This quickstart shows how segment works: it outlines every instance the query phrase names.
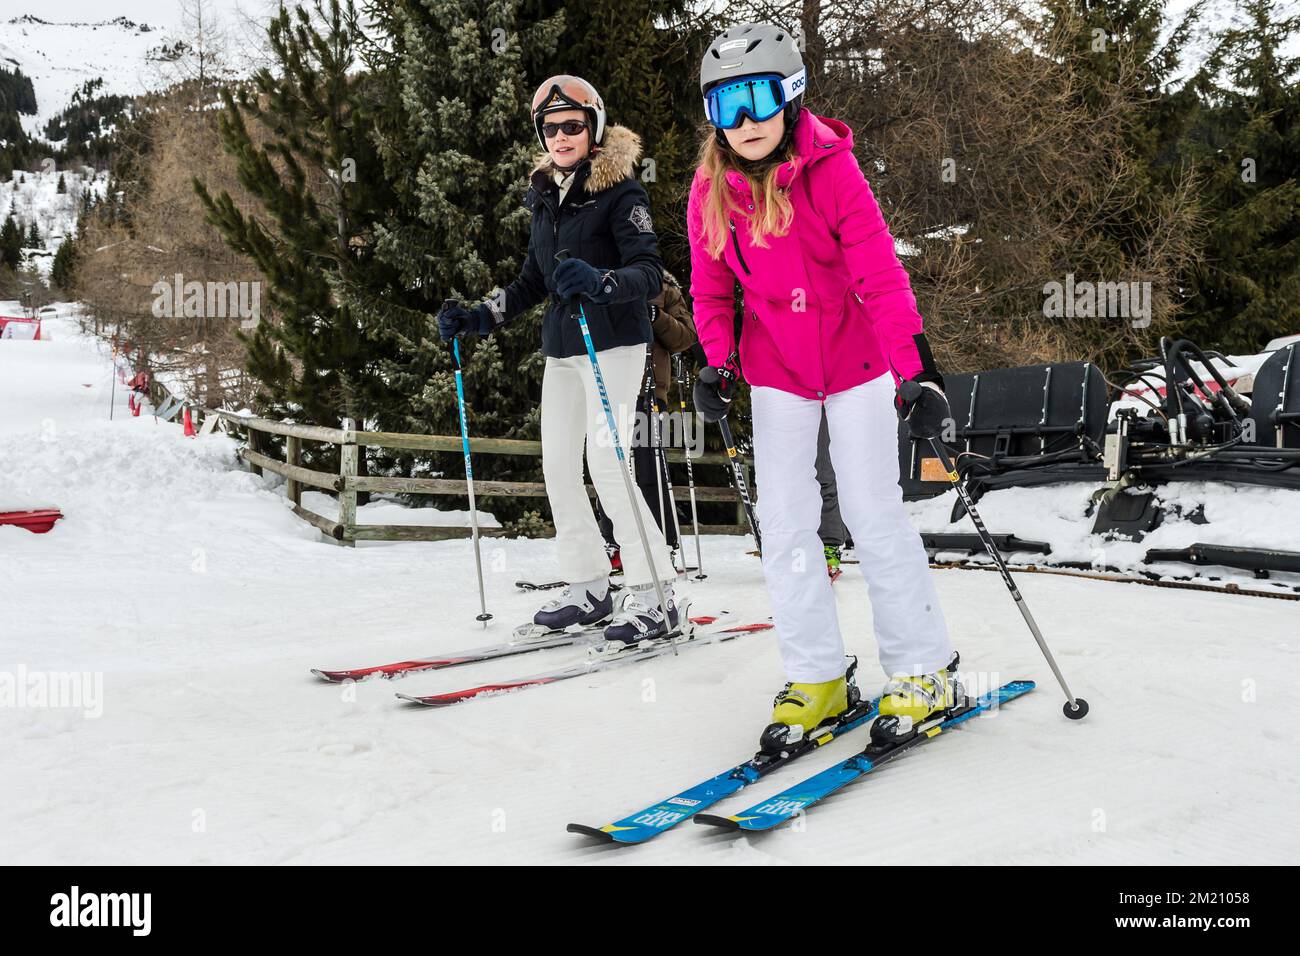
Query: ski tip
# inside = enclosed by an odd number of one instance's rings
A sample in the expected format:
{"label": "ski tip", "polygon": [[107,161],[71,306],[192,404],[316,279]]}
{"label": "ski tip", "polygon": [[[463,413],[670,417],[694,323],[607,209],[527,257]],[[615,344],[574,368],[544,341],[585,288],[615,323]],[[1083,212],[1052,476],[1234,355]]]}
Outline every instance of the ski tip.
{"label": "ski tip", "polygon": [[702,813],[692,817],[696,824],[706,825],[728,830],[738,830],[741,828],[738,820],[734,818]]}
{"label": "ski tip", "polygon": [[428,707],[429,706],[435,706],[429,701],[417,696],[400,693],[394,693],[397,698],[407,703]]}
{"label": "ski tip", "polygon": [[587,836],[598,840],[603,843],[612,843],[616,842],[611,833],[599,828],[591,827],[583,824],[573,823],[569,823],[566,827],[566,831],[572,833]]}
{"label": "ski tip", "polygon": [[349,680],[356,680],[346,672],[328,671],[320,669],[312,668],[310,673],[321,680],[330,683],[336,684],[343,683]]}
{"label": "ski tip", "polygon": [[1035,681],[1027,679],[1019,679],[1008,682],[1000,689],[1007,693],[1019,695],[1034,690],[1037,685]]}

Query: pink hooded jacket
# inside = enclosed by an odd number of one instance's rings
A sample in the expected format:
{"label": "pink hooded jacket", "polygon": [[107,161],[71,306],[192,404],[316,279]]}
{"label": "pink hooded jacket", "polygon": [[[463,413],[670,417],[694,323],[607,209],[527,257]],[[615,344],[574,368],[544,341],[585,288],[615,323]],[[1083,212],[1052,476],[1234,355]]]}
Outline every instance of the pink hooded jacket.
{"label": "pink hooded jacket", "polygon": [[702,168],[696,171],[688,203],[688,227],[692,264],[691,291],[698,335],[710,364],[721,366],[735,349],[734,282],[739,279],[743,292],[744,315],[739,354],[744,377],[753,386],[770,386],[814,400],[847,390],[892,370],[897,382],[923,371],[915,336],[922,332],[922,323],[906,272],[895,253],[894,241],[852,150],[852,133],[845,123],[815,115],[805,108],[800,112],[794,132],[796,159],[781,166],[777,184],[788,190],[795,216],[785,236],[769,236],[767,249],[751,245],[747,216],[754,202],[743,176],[733,171],[726,174],[741,213],[731,215],[734,226],[721,259],[710,258],[703,240],[702,209],[710,184]]}

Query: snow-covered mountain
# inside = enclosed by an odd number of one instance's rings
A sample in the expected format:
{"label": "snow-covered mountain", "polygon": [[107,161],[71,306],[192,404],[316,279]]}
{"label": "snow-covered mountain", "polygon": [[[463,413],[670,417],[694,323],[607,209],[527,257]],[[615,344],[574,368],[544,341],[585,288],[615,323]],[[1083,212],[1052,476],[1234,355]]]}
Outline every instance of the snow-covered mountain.
{"label": "snow-covered mountain", "polygon": [[121,17],[101,22],[48,22],[26,14],[0,24],[0,66],[19,69],[32,80],[37,100],[37,114],[21,117],[25,131],[34,138],[43,138],[46,122],[69,105],[72,94],[90,80],[103,78],[103,94],[137,95],[153,87],[157,71],[149,62],[148,51],[164,43],[164,33],[155,27]]}
{"label": "snow-covered mountain", "polygon": [[75,0],[51,0],[37,8],[0,22],[0,67],[20,70],[32,80],[37,102],[37,114],[22,117],[23,127],[31,137],[43,139],[46,123],[69,105],[72,95],[88,81],[103,78],[97,95],[136,95],[166,87],[184,76],[184,69],[169,62],[162,52],[182,41],[193,44],[200,31],[207,35],[207,44],[234,74],[245,75],[261,60],[263,24],[276,5],[270,0],[200,0],[204,18],[201,27],[193,17],[195,6],[184,7],[176,0],[120,0],[108,8],[117,15],[108,18],[100,4],[82,4]]}

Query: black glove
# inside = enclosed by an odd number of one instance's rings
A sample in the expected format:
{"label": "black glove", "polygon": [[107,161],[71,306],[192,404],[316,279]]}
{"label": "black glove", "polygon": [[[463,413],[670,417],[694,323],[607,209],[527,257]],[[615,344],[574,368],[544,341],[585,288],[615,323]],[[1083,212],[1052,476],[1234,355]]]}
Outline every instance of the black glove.
{"label": "black glove", "polygon": [[613,271],[601,272],[581,259],[567,258],[558,263],[552,276],[557,296],[565,302],[578,294],[597,304],[605,304],[612,300],[617,291],[617,279]]}
{"label": "black glove", "polygon": [[695,408],[705,422],[717,422],[726,416],[735,391],[736,371],[730,364],[719,367],[707,365],[699,370],[693,393]]}
{"label": "black glove", "polygon": [[467,309],[458,304],[445,307],[438,313],[437,322],[441,338],[445,341],[449,341],[459,335],[466,333],[488,334],[492,330],[494,323],[489,307],[484,302],[473,309]]}
{"label": "black glove", "polygon": [[919,380],[905,380],[899,384],[895,403],[900,418],[907,423],[912,438],[928,439],[940,436],[947,422],[951,420],[951,411],[940,383],[927,378]]}

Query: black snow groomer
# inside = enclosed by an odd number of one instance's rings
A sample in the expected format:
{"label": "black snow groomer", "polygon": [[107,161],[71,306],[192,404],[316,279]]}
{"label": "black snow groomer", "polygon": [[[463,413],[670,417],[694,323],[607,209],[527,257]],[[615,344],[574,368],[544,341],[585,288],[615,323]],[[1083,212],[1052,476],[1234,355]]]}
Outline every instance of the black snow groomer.
{"label": "black snow groomer", "polygon": [[[945,374],[945,391],[952,412],[953,430],[942,437],[973,500],[978,501],[986,490],[1061,482],[1105,480],[1102,458],[1110,399],[1105,378],[1095,363],[1071,362]],[[944,493],[951,485],[926,441],[912,441],[906,423],[900,423],[900,474],[905,499],[916,500]],[[953,520],[961,513],[958,501]]]}
{"label": "black snow groomer", "polygon": [[[1275,349],[1252,374],[1217,352],[1205,352],[1189,340],[1161,338],[1159,355],[1136,362],[1108,378],[1090,362],[1041,365],[944,376],[954,424],[944,441],[974,501],[991,489],[1069,482],[1094,482],[1098,485],[1087,514],[1094,517],[1093,533],[1136,541],[1161,523],[1164,509],[1155,489],[1174,481],[1205,481],[1263,485],[1300,490],[1300,341]],[[1197,543],[1188,548],[1149,551],[1145,561],[1227,566],[1253,571],[1258,578],[1280,571],[1300,573],[1300,552]],[[900,474],[905,497],[914,500],[944,493],[950,487],[938,462],[921,443],[910,440],[905,424],[900,429]],[[922,534],[931,552],[979,549],[963,534]],[[1009,550],[1050,553],[1047,543],[1021,541],[1005,534],[999,544]],[[951,518],[957,522],[964,509],[958,499]],[[1194,523],[1204,523],[1204,514],[1182,515]]]}

